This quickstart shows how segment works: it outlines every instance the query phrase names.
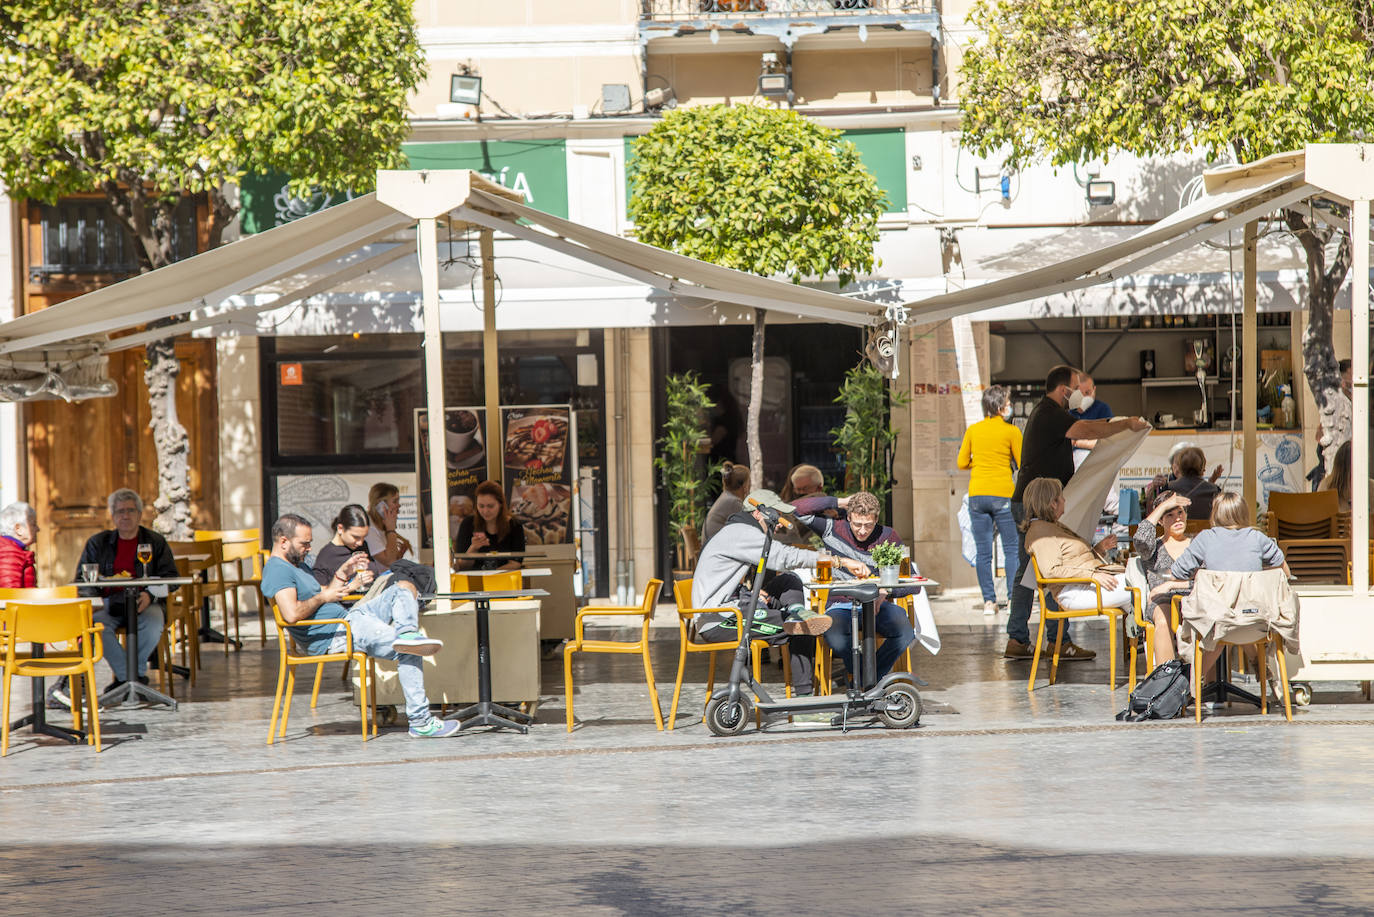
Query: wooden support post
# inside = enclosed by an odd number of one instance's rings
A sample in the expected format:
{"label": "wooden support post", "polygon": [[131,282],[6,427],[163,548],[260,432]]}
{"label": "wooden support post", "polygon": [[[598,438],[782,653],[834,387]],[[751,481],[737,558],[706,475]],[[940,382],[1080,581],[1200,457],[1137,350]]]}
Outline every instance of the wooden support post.
{"label": "wooden support post", "polygon": [[1258,430],[1257,426],[1259,358],[1257,336],[1257,249],[1258,221],[1247,222],[1244,231],[1243,268],[1243,318],[1241,351],[1238,360],[1242,383],[1243,443],[1243,494],[1246,505],[1253,513],[1257,505],[1257,464]]}
{"label": "wooden support post", "polygon": [[1369,504],[1369,440],[1370,420],[1369,397],[1369,366],[1370,356],[1369,293],[1370,199],[1357,199],[1352,202],[1351,212],[1352,268],[1352,299],[1351,303],[1353,400],[1351,463],[1352,549],[1352,587],[1356,597],[1368,597],[1370,584],[1369,553],[1369,519],[1366,510]]}
{"label": "wooden support post", "polygon": [[489,228],[480,231],[480,249],[483,283],[483,357],[486,428],[487,478],[501,483],[503,475],[504,447],[500,411],[499,370],[496,319],[496,274],[494,264],[493,232]]}
{"label": "wooden support post", "polygon": [[[440,590],[447,590],[449,585],[447,573],[451,568],[451,547],[448,510],[445,409],[442,358],[443,349],[441,332],[437,254],[437,231],[435,218],[421,218],[418,222],[420,270],[421,274],[427,414],[429,427],[430,482],[434,569]],[[448,611],[449,601],[441,600],[438,604],[440,611]]]}

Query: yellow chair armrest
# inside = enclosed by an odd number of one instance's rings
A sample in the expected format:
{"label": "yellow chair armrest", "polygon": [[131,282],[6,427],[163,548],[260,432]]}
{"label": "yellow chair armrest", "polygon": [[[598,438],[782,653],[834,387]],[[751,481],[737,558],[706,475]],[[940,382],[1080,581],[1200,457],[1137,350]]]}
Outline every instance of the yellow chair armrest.
{"label": "yellow chair armrest", "polygon": [[610,616],[632,616],[644,618],[646,611],[641,607],[607,606],[588,606],[577,612],[575,616],[575,643],[580,644],[583,640],[585,621],[585,617]]}

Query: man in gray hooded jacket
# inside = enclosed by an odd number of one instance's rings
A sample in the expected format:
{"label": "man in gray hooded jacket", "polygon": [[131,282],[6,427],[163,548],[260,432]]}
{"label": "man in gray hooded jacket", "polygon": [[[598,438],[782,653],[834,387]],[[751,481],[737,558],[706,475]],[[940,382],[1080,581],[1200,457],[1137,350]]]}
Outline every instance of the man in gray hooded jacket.
{"label": "man in gray hooded jacket", "polygon": [[[758,608],[747,608],[753,581],[745,576],[756,567],[764,547],[767,518],[757,507],[765,507],[781,513],[794,513],[794,507],[767,490],[756,490],[744,498],[745,511],[732,516],[704,547],[694,572],[692,603],[695,608],[735,607],[753,615],[756,637],[771,638],[788,634],[814,636],[824,633],[833,619],[807,609],[801,579],[788,570],[815,567],[817,552],[773,541],[764,565],[775,574],[766,577]],[[735,616],[710,612],[697,615],[693,621],[699,638],[707,642],[730,642],[738,636]],[[810,667],[798,667],[793,669],[793,693],[810,694]],[[867,566],[849,558],[837,558],[838,564],[858,576],[867,575]]]}

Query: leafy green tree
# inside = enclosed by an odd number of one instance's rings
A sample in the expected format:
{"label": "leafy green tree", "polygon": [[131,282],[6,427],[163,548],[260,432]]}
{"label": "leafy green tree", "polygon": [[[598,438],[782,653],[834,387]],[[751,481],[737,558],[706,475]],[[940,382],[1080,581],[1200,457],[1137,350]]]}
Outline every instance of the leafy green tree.
{"label": "leafy green tree", "polygon": [[[629,211],[640,241],[705,261],[765,276],[782,274],[799,284],[804,278],[835,274],[842,286],[872,270],[884,196],[851,143],[843,140],[839,131],[826,128],[792,111],[752,105],[681,108],[668,115],[634,143]],[[755,312],[747,438],[752,482],[763,482],[759,427],[762,398],[765,319],[763,309]]]}
{"label": "leafy green tree", "polygon": [[[1374,124],[1374,7],[1362,0],[979,0],[969,18],[986,35],[964,58],[961,89],[964,142],[979,153],[1004,152],[1012,165],[1044,156],[1058,166],[1125,151],[1144,156],[1196,150],[1215,156],[1228,153],[1243,163],[1309,143],[1367,139]],[[1352,263],[1348,232],[1333,227],[1305,207],[1284,209],[1283,221],[1302,246],[1306,258],[1310,317],[1302,338],[1306,378],[1329,431],[1343,405],[1331,336],[1333,300]]]}
{"label": "leafy green tree", "polygon": [[[64,195],[100,191],[133,238],[141,271],[154,270],[175,260],[175,211],[185,200],[209,202],[208,242],[213,248],[238,211],[232,187],[246,173],[282,172],[294,177],[292,190],[371,188],[376,169],[396,165],[407,130],[407,97],[425,74],[409,0],[7,0],[0,8],[0,177],[13,195],[50,203]],[[178,366],[170,339],[148,345],[146,377],[159,460],[158,530],[181,537],[190,529],[187,435],[176,419],[174,394]]]}

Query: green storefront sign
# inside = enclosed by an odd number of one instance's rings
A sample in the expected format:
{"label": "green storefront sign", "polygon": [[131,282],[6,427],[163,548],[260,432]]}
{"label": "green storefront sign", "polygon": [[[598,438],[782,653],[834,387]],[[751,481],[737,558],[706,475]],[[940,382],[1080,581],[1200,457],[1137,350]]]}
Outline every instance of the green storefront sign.
{"label": "green storefront sign", "polygon": [[[552,215],[567,218],[568,212],[566,144],[561,140],[436,142],[408,143],[401,146],[411,169],[474,169],[490,179],[522,194],[529,205]],[[353,198],[355,193],[316,194],[304,199],[291,196],[286,190],[287,176],[271,175],[245,176],[241,183],[241,225],[244,235],[260,232]]]}
{"label": "green storefront sign", "polygon": [[[878,186],[886,195],[888,212],[905,214],[907,207],[905,132],[902,127],[843,130],[843,138],[854,144],[865,167],[875,176]],[[634,160],[633,144],[637,137],[624,137],[626,169],[626,201],[631,194],[628,165]]]}

